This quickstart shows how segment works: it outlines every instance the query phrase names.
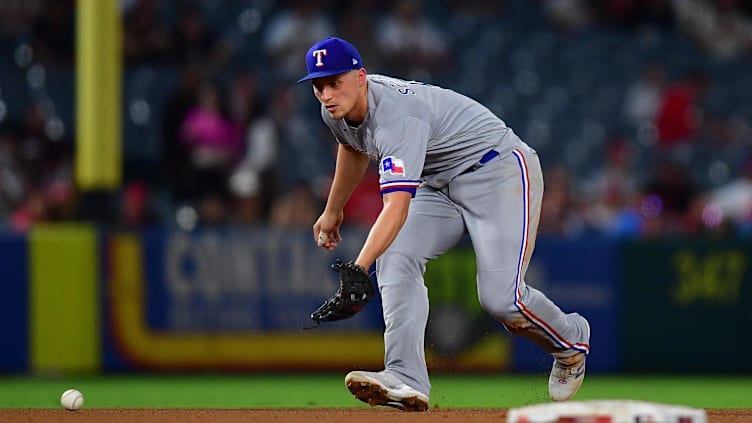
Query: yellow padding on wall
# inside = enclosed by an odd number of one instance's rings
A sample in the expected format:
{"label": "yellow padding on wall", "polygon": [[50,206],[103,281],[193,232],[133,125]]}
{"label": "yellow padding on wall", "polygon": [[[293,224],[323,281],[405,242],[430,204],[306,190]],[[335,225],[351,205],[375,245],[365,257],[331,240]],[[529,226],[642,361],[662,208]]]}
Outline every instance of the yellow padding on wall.
{"label": "yellow padding on wall", "polygon": [[122,84],[122,21],[120,11],[120,0],[78,0],[76,11],[76,60],[76,140],[75,159],[76,181],[79,188],[84,191],[116,188],[120,186],[122,175],[122,124],[121,120]]}
{"label": "yellow padding on wall", "polygon": [[98,278],[97,233],[90,225],[37,225],[29,233],[30,315],[30,343],[31,367],[34,372],[48,373],[93,372],[100,370],[100,312]]}

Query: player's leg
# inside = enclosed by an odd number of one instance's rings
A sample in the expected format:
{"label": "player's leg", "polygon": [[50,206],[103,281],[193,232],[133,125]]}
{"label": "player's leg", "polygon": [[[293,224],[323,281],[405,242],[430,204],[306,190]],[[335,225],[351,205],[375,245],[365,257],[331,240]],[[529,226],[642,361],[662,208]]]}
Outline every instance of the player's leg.
{"label": "player's leg", "polygon": [[385,324],[385,369],[399,377],[402,381],[427,395],[431,390],[425,361],[424,338],[429,309],[428,295],[423,278],[427,261],[445,252],[459,241],[465,230],[461,214],[455,205],[441,192],[428,187],[421,187],[411,203],[407,220],[392,245],[377,261],[377,279],[380,290]]}
{"label": "player's leg", "polygon": [[539,161],[536,153],[524,144],[510,155],[501,158],[474,172],[459,176],[450,186],[454,197],[466,210],[465,221],[473,243],[477,259],[479,300],[482,306],[511,332],[530,339],[546,351],[561,357],[573,356],[579,352],[587,353],[589,349],[589,331],[586,320],[577,313],[566,314],[541,292],[525,283],[524,278],[534,247],[543,191],[543,180]]}

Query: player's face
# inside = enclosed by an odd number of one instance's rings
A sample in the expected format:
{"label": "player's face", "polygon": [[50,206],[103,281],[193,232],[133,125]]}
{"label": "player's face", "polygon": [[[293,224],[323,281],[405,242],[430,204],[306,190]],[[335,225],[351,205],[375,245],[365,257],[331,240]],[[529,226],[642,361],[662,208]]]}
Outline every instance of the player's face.
{"label": "player's face", "polygon": [[355,122],[361,122],[365,117],[365,113],[367,110],[367,100],[365,100],[363,95],[365,91],[362,88],[365,82],[365,72],[361,69],[327,77],[317,78],[313,80],[313,90],[316,97],[325,107],[331,118],[337,120],[345,118]]}

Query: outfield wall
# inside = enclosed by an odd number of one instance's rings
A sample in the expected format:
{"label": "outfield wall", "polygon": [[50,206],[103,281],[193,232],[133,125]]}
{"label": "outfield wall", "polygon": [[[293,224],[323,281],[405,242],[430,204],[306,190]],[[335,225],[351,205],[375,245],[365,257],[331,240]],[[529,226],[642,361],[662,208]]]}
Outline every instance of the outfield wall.
{"label": "outfield wall", "polygon": [[[314,247],[308,230],[288,231],[273,229],[210,231],[190,233],[162,230],[133,233],[102,232],[85,225],[39,226],[25,235],[0,235],[0,266],[3,270],[4,295],[0,296],[0,318],[9,324],[0,353],[0,372],[89,373],[116,371],[311,371],[382,367],[383,348],[381,310],[379,299],[351,319],[304,331],[310,312],[337,288],[336,274],[327,268],[337,256],[354,257],[366,234],[358,231],[344,232],[344,242],[335,254]],[[744,353],[750,349],[752,320],[752,273],[747,259],[752,256],[752,240],[705,240],[616,242],[607,240],[560,240],[543,238],[538,240],[527,280],[546,293],[565,311],[577,311],[590,318],[593,332],[589,370],[597,372],[685,371],[752,371]],[[428,265],[426,279],[432,304],[427,339],[428,361],[433,372],[470,372],[536,371],[550,368],[550,358],[525,339],[512,338],[480,308],[476,297],[474,256],[467,240],[446,255]],[[710,346],[699,355],[695,338]]]}

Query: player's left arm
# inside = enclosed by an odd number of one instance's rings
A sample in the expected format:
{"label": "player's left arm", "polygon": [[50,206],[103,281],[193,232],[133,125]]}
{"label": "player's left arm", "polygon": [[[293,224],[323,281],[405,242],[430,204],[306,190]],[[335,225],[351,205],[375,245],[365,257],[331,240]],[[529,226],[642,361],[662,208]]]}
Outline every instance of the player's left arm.
{"label": "player's left arm", "polygon": [[368,269],[380,255],[384,253],[394,240],[407,219],[409,207],[412,196],[411,192],[401,191],[394,191],[383,195],[383,208],[372,227],[355,263]]}

